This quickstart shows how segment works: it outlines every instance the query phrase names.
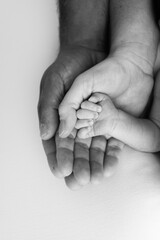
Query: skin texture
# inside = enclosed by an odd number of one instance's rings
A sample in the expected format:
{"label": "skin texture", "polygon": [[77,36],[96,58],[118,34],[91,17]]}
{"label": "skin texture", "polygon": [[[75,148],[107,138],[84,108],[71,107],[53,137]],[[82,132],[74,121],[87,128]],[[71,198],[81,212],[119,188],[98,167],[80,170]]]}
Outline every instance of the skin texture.
{"label": "skin texture", "polygon": [[56,60],[45,72],[42,78],[40,90],[40,94],[38,108],[41,135],[43,144],[47,157],[50,168],[54,175],[65,179],[67,186],[72,189],[78,189],[89,182],[98,183],[103,177],[103,166],[104,154],[106,147],[106,140],[102,137],[96,137],[92,139],[82,140],[75,138],[76,134],[75,129],[69,137],[65,139],[61,139],[56,131],[57,131],[59,122],[58,111],[59,104],[77,76],[94,65],[103,60],[106,56],[106,34],[108,3],[106,0],[93,0],[92,5],[90,0],[72,1],[59,1],[60,19],[60,50]]}
{"label": "skin texture", "polygon": [[[150,119],[140,118],[136,118],[128,114],[123,111],[116,108],[110,98],[105,94],[99,93],[95,93],[86,101],[81,104],[81,108],[77,112],[77,116],[78,120],[76,123],[76,128],[79,129],[78,134],[79,138],[85,138],[102,135],[107,138],[113,138],[117,139],[123,143],[128,145],[133,148],[139,151],[152,152],[160,152],[160,116],[159,112],[160,100],[160,75],[158,74],[155,82],[155,86],[153,96],[153,103],[151,108]],[[98,116],[95,119],[95,114]]]}
{"label": "skin texture", "polygon": [[[147,19],[147,27],[153,29],[155,39],[149,39],[149,42],[142,43],[141,40],[144,32],[140,33],[140,38],[138,42],[130,42],[130,39],[137,38],[137,34],[133,33],[129,35],[127,33],[131,26],[124,24],[131,16],[135,15],[135,19],[138,19],[132,4],[138,4],[138,1],[131,1],[131,6],[124,11],[124,4],[119,5],[120,1],[110,1],[111,29],[111,51],[108,59],[102,61],[106,56],[106,23],[108,8],[107,1],[95,1],[76,1],[61,1],[60,10],[61,14],[60,21],[60,52],[54,64],[49,67],[44,74],[41,83],[40,95],[38,107],[40,124],[41,136],[43,140],[43,144],[51,170],[57,177],[65,177],[66,183],[71,189],[78,189],[83,185],[87,184],[90,180],[96,184],[102,177],[102,164],[107,177],[107,172],[113,165],[109,159],[108,154],[104,154],[106,147],[106,142],[104,138],[98,137],[84,141],[78,139],[74,139],[75,135],[74,125],[76,121],[74,112],[79,108],[80,102],[91,94],[92,90],[104,92],[104,86],[108,86],[105,90],[114,100],[114,104],[137,116],[142,113],[147,103],[153,84],[152,68],[155,57],[157,36],[153,22]],[[59,110],[61,123],[59,131],[62,138],[62,130],[68,129],[65,141],[57,137],[55,142],[55,133],[58,127],[59,120],[58,115],[58,108],[61,101]],[[70,96],[73,91],[79,101],[74,105],[75,98],[71,99],[68,95],[62,100],[65,94],[72,84]],[[152,58],[148,65],[148,49],[146,46],[150,47]],[[66,121],[71,123],[69,128],[64,120],[70,115],[73,122],[69,119]],[[132,17],[132,29],[135,27],[135,21]],[[73,90],[78,87],[80,90],[79,94]],[[78,95],[85,89],[83,96]],[[119,10],[128,15],[120,14]],[[139,55],[137,56],[140,50],[144,50]],[[147,17],[151,17],[150,11]],[[122,39],[122,35],[127,37]],[[139,97],[142,92],[141,100]],[[136,27],[136,33],[139,31]],[[113,23],[113,16],[115,20]],[[69,110],[67,106],[71,107]]]}
{"label": "skin texture", "polygon": [[[74,130],[69,137],[65,139],[60,138],[58,134],[56,134],[56,138],[54,137],[48,140],[43,140],[43,145],[46,153],[50,168],[54,175],[58,177],[66,177],[66,183],[71,189],[76,187],[71,185],[82,185],[86,184],[90,181],[90,177],[93,183],[98,181],[98,179],[102,178],[102,172],[103,161],[106,144],[106,140],[102,137],[92,139],[83,140],[75,139],[76,132]],[[58,60],[48,69],[44,76],[42,80],[42,85],[44,80],[44,85],[42,88],[41,97],[42,101],[39,106],[40,110],[40,118],[42,119],[48,116],[47,120],[50,125],[50,131],[56,131],[59,123],[57,110],[59,105],[60,99],[64,96],[65,90],[64,92],[65,85],[62,79],[56,72],[60,72],[62,77],[63,70],[65,75],[65,79],[68,77],[68,81],[73,81],[74,77],[79,74],[79,70],[84,71],[85,67],[91,67],[87,64],[93,64],[92,61],[98,61],[103,58],[103,54],[95,52],[95,60],[94,58],[94,54],[91,50],[85,49],[80,47],[80,48],[66,50],[68,51],[68,56],[66,52],[64,57],[62,53],[63,63],[62,68],[60,68],[60,63],[57,64]],[[72,71],[70,76],[66,76],[67,75],[64,66],[68,67],[68,63]],[[90,149],[91,169],[90,173],[89,160],[89,148]],[[72,172],[73,169],[74,174],[67,178]],[[95,162],[96,167],[94,167],[94,171],[92,166]],[[101,175],[97,180],[96,175]],[[84,162],[80,166],[79,162]],[[66,63],[63,62],[66,57]],[[76,56],[78,60],[76,63]],[[101,163],[96,164],[97,161]],[[95,147],[103,145],[101,147]],[[93,55],[93,60],[92,57],[92,53]]]}
{"label": "skin texture", "polygon": [[[114,137],[112,133],[115,128],[116,125],[117,127],[117,121],[119,121],[119,111],[114,105],[111,100],[106,94],[99,93],[95,93],[91,95],[91,97],[87,100],[89,101],[84,101],[81,105],[81,109],[77,111],[77,116],[78,120],[75,127],[79,130],[77,135],[81,138],[87,138],[89,137],[102,135],[108,139],[112,137]],[[91,124],[87,126],[87,122],[85,122],[87,113],[91,113],[88,115],[90,119],[94,119],[95,120]],[[98,113],[95,108],[98,107],[100,106],[102,110]],[[95,119],[94,117],[97,112],[97,116]]]}
{"label": "skin texture", "polygon": [[95,92],[99,92],[107,94],[112,99],[115,106],[127,112],[132,115],[137,116],[143,115],[149,100],[153,85],[153,71],[157,53],[158,43],[158,32],[157,27],[154,21],[153,13],[150,0],[136,1],[130,1],[130,2],[122,0],[116,1],[112,0],[110,3],[111,27],[111,47],[109,57],[103,61],[76,78],[69,91],[65,96],[59,107],[59,113],[61,122],[59,129],[60,136],[63,138],[67,137],[75,126],[77,118],[76,112],[82,102]]}
{"label": "skin texture", "polygon": [[82,101],[88,98],[91,94],[95,92],[99,92],[107,94],[113,101],[115,105],[119,108],[124,110],[129,113],[133,115],[138,116],[142,113],[146,105],[150,95],[153,85],[153,77],[151,72],[148,67],[148,72],[146,72],[135,64],[133,63],[134,55],[132,55],[132,62],[129,55],[127,58],[127,50],[125,54],[120,56],[118,55],[109,57],[105,60],[86,72],[78,76],[78,77],[74,82],[71,89],[66,95],[60,106],[59,111],[61,122],[60,129],[61,137],[66,137],[72,130],[75,125],[77,119],[76,115],[76,111],[79,107]]}

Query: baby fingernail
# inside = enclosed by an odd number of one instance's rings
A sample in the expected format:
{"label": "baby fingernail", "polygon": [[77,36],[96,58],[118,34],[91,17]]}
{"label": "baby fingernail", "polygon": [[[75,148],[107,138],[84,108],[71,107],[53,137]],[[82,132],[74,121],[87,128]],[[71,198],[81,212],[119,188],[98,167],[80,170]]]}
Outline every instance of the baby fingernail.
{"label": "baby fingernail", "polygon": [[98,106],[97,109],[98,112],[101,112],[102,111],[102,107],[100,106]]}
{"label": "baby fingernail", "polygon": [[94,119],[97,119],[99,115],[100,114],[96,113],[94,115]]}
{"label": "baby fingernail", "polygon": [[93,96],[91,96],[88,100],[92,102],[96,102],[96,98]]}
{"label": "baby fingernail", "polygon": [[89,121],[89,125],[92,126],[94,122],[93,119]]}

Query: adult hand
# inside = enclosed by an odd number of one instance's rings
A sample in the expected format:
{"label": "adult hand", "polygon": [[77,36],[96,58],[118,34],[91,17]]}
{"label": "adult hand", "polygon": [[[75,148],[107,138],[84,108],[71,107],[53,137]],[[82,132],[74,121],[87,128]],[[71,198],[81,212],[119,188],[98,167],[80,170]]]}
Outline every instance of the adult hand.
{"label": "adult hand", "polygon": [[[105,54],[99,51],[89,49],[85,47],[77,47],[73,48],[68,48],[60,52],[55,62],[48,68],[44,74],[41,82],[39,103],[38,108],[41,134],[43,141],[44,150],[45,150],[50,168],[56,177],[66,177],[66,183],[70,188],[75,189],[89,182],[91,178],[91,181],[96,183],[102,178],[103,172],[103,161],[106,144],[106,140],[102,137],[97,137],[92,139],[82,140],[75,138],[76,134],[74,130],[71,135],[64,139],[59,138],[58,133],[55,138],[55,134],[59,124],[58,109],[59,105],[65,94],[68,90],[76,77],[81,73],[103,59],[105,58]],[[89,157],[91,161],[91,177],[90,175]]]}

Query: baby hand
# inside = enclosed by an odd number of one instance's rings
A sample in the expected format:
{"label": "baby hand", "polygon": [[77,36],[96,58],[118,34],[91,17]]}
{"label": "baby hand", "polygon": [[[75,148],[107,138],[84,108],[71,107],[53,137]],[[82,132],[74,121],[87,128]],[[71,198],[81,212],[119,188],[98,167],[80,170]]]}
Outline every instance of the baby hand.
{"label": "baby hand", "polygon": [[80,130],[78,132],[78,137],[81,138],[87,138],[95,136],[103,135],[104,136],[108,139],[108,138],[112,137],[112,133],[116,126],[117,120],[118,122],[119,112],[117,108],[116,110],[116,108],[109,97],[105,94],[99,93],[95,93],[91,95],[91,97],[87,100],[81,103],[81,109],[77,110],[77,120],[75,128]]}

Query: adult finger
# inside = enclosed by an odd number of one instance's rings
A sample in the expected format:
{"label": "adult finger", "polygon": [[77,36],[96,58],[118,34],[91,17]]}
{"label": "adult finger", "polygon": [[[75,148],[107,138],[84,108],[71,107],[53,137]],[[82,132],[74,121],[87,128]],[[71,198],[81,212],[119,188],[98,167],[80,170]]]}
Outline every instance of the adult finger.
{"label": "adult finger", "polygon": [[99,184],[102,180],[104,175],[103,172],[103,167],[104,157],[106,146],[107,141],[106,141],[105,137],[101,136],[96,137],[92,138],[92,141],[90,149],[90,158],[91,176],[91,182],[94,184]]}
{"label": "adult finger", "polygon": [[73,172],[72,174],[66,177],[65,178],[65,182],[68,188],[71,190],[76,191],[74,190],[79,190],[84,186],[79,184],[74,176]]}
{"label": "adult finger", "polygon": [[74,155],[73,157],[74,145],[76,133],[76,129],[75,128],[73,132],[72,130],[72,134],[71,134],[66,138],[61,138],[60,139],[58,131],[56,134],[56,143],[57,155],[56,153],[58,168],[60,172],[61,172],[64,177],[67,176],[68,176],[72,173],[73,167],[73,163]]}
{"label": "adult finger", "polygon": [[58,167],[56,157],[56,149],[55,140],[56,139],[52,138],[49,140],[42,140],[43,145],[47,158],[49,166],[51,171],[56,177],[61,178],[63,177],[62,173],[58,170]]}
{"label": "adult finger", "polygon": [[91,142],[91,140],[90,138],[86,139],[79,139],[77,136],[75,140],[74,153],[74,158],[73,173],[76,180],[80,185],[85,185],[89,183],[90,181],[90,172],[89,155],[89,150]]}
{"label": "adult finger", "polygon": [[38,110],[39,122],[41,138],[44,140],[47,140],[54,136],[58,126],[58,110],[57,110],[63,94],[64,92],[64,85],[59,75],[54,70],[54,65],[51,65],[46,71],[43,76],[41,81],[40,92],[39,100],[38,105]]}
{"label": "adult finger", "polygon": [[105,154],[104,163],[104,175],[105,177],[109,177],[113,175],[115,173],[117,165],[118,165],[118,161],[119,155],[123,148],[124,148],[125,144],[118,140],[113,138],[112,138],[108,140],[108,142]]}
{"label": "adult finger", "polygon": [[46,71],[43,76],[41,81],[40,92],[39,100],[38,105],[38,112],[39,120],[40,132],[43,144],[44,149],[47,156],[48,162],[51,170],[56,177],[61,177],[63,176],[61,172],[59,171],[57,162],[56,157],[56,148],[54,135],[58,126],[58,113],[57,109],[63,92],[63,84],[59,76],[56,72],[53,63]]}

